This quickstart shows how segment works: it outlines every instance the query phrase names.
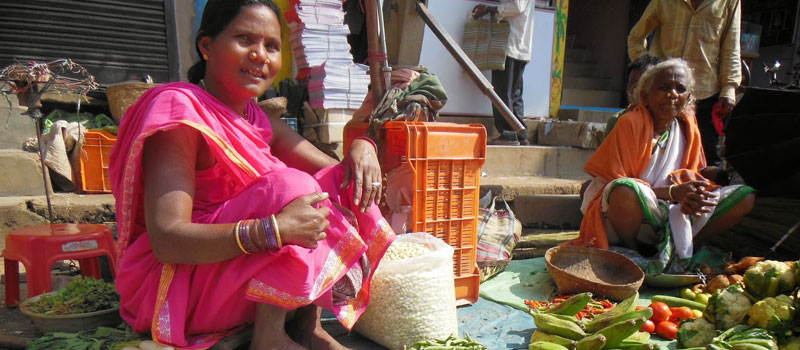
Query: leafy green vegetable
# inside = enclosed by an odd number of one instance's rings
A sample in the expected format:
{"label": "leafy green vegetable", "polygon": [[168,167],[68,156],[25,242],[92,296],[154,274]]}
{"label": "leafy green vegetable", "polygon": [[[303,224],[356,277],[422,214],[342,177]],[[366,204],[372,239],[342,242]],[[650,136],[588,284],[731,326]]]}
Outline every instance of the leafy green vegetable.
{"label": "leafy green vegetable", "polygon": [[27,304],[26,308],[35,313],[53,315],[61,315],[68,314],[85,313],[109,309],[119,307],[119,295],[114,288],[113,283],[109,283],[92,278],[85,278],[77,275],[68,285],[51,295],[42,295],[34,302]]}
{"label": "leafy green vegetable", "polygon": [[120,328],[99,327],[94,331],[87,331],[75,333],[57,332],[48,333],[41,337],[33,340],[28,346],[27,350],[108,350],[119,349],[118,344],[138,344],[142,339],[130,330],[129,326],[125,325]]}
{"label": "leafy green vegetable", "polygon": [[443,350],[447,349],[468,350],[486,350],[486,347],[476,341],[469,336],[469,334],[465,333],[465,339],[460,338],[452,334],[445,339],[419,341],[410,347],[404,346],[404,350],[423,350],[430,349]]}

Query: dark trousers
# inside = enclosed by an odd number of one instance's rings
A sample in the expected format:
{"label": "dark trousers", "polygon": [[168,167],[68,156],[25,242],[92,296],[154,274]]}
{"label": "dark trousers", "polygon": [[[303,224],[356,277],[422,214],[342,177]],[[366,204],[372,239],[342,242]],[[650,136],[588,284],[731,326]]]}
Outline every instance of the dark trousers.
{"label": "dark trousers", "polygon": [[[523,90],[523,74],[525,67],[528,62],[515,59],[507,56],[505,64],[505,70],[492,70],[491,81],[494,89],[500,98],[512,111],[515,117],[524,125],[524,108],[522,96]],[[514,131],[514,129],[496,107],[492,106],[496,129],[502,135],[504,131]]]}
{"label": "dark trousers", "polygon": [[719,137],[713,125],[712,118],[712,114],[713,108],[719,98],[718,94],[702,100],[698,100],[696,106],[696,115],[702,143],[708,166],[720,164],[721,160],[718,154],[718,149]]}

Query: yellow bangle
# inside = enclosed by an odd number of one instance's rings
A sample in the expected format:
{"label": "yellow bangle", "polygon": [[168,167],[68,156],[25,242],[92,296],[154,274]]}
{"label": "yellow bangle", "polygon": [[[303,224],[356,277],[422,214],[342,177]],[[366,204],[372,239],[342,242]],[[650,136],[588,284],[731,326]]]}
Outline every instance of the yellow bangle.
{"label": "yellow bangle", "polygon": [[273,213],[273,215],[271,215],[271,220],[273,224],[273,227],[275,236],[277,243],[277,247],[279,250],[282,246],[281,236],[280,235],[276,217]]}
{"label": "yellow bangle", "polygon": [[240,238],[239,233],[240,228],[239,228],[241,221],[240,221],[235,224],[235,228],[234,232],[235,238],[237,245],[241,251],[245,254],[251,254],[244,247],[242,243]]}
{"label": "yellow bangle", "polygon": [[671,184],[673,185],[670,185],[668,190],[668,194],[670,201],[675,201],[673,197],[672,192],[673,187],[675,187],[675,184]]}

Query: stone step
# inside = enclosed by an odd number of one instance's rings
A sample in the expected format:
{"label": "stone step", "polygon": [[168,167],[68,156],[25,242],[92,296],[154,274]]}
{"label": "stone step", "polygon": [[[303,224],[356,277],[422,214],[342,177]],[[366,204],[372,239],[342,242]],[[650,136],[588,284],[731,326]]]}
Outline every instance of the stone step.
{"label": "stone step", "polygon": [[564,88],[562,94],[562,104],[566,105],[579,106],[604,107],[620,107],[621,95],[621,91],[605,90],[594,90],[572,89]]}
{"label": "stone step", "polygon": [[584,62],[588,61],[592,59],[592,53],[589,49],[585,48],[568,48],[565,52],[565,57],[564,55],[565,62]]}
{"label": "stone step", "polygon": [[563,80],[563,87],[569,89],[575,89],[598,90],[615,88],[612,78],[606,77],[597,77],[575,76],[565,76]]}
{"label": "stone step", "polygon": [[514,198],[513,205],[516,216],[525,227],[542,227],[566,229],[579,229],[583,214],[580,212],[581,200],[578,194],[542,194],[540,195],[519,195]]}
{"label": "stone step", "polygon": [[38,154],[14,149],[0,149],[0,190],[0,197],[17,196],[33,196],[44,195],[45,191],[42,175],[41,165]]}
{"label": "stone step", "polygon": [[578,230],[542,229],[528,229],[524,229],[520,240],[513,251],[513,259],[529,259],[543,256],[548,249],[578,237]]}
{"label": "stone step", "polygon": [[570,76],[581,77],[591,77],[600,76],[602,71],[599,67],[598,63],[594,62],[564,62],[564,77]]}
{"label": "stone step", "polygon": [[491,177],[523,177],[530,176],[549,177],[567,179],[585,179],[587,175],[583,172],[583,166],[595,151],[591,149],[584,149],[571,147],[543,146],[534,145],[530,146],[501,146],[489,145],[486,151],[486,158],[482,172]]}
{"label": "stone step", "polygon": [[573,120],[581,122],[587,122],[606,123],[610,117],[617,113],[619,109],[615,108],[582,108],[578,106],[561,106],[558,113],[558,120]]}
{"label": "stone step", "polygon": [[508,201],[512,201],[522,196],[566,195],[575,195],[579,194],[581,185],[589,176],[584,174],[585,179],[567,179],[551,177],[525,176],[484,176],[480,178],[481,188],[480,192],[482,196],[491,189],[493,196],[498,196]]}
{"label": "stone step", "polygon": [[[5,149],[22,150],[23,143],[30,138],[35,138],[36,134],[35,123],[31,118],[22,114],[28,109],[19,106],[16,96],[11,95],[7,102],[5,98],[0,98],[0,149]],[[10,107],[8,101],[11,101]]]}

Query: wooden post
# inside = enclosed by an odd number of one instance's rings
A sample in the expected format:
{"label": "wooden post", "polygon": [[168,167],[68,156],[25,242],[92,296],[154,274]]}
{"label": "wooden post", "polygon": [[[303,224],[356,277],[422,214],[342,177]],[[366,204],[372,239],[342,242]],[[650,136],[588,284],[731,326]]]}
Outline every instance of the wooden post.
{"label": "wooden post", "polygon": [[382,51],[381,37],[379,32],[381,27],[381,23],[378,17],[378,0],[365,0],[366,12],[367,27],[366,25],[369,57],[370,75],[371,88],[373,95],[373,100],[377,102],[380,101],[386,92],[383,71],[385,60],[380,61],[378,56],[382,53],[385,55],[385,51]]}

